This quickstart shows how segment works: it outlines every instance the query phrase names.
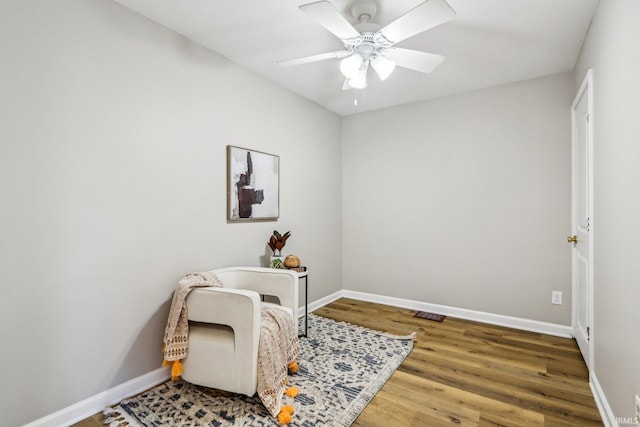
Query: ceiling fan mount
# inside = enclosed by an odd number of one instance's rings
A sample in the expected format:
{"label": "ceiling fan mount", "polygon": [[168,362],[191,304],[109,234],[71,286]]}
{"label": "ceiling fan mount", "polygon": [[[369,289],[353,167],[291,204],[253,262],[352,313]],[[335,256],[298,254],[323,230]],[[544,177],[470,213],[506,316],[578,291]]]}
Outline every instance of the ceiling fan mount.
{"label": "ceiling fan mount", "polygon": [[377,3],[373,0],[358,0],[351,6],[351,13],[357,24],[353,25],[327,0],[299,6],[300,10],[313,19],[341,40],[345,50],[332,52],[282,62],[278,63],[285,67],[304,64],[329,59],[341,59],[340,69],[346,79],[342,89],[361,89],[367,87],[367,73],[369,66],[373,67],[382,81],[388,78],[397,66],[425,73],[433,71],[445,58],[440,55],[396,47],[397,43],[446,22],[454,17],[455,13],[445,0],[427,0],[384,27],[372,21],[377,12]]}
{"label": "ceiling fan mount", "polygon": [[353,17],[357,23],[365,23],[371,21],[375,16],[377,12],[377,3],[373,0],[358,0],[351,6],[351,13]]}

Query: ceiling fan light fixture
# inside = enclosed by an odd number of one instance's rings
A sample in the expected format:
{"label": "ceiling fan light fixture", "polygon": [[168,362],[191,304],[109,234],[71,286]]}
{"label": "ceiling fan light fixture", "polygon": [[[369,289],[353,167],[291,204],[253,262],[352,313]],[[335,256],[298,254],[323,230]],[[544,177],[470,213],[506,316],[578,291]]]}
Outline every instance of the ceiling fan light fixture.
{"label": "ceiling fan light fixture", "polygon": [[358,77],[351,79],[348,80],[348,83],[351,88],[358,89],[364,89],[367,87],[366,78],[361,78],[359,75]]}
{"label": "ceiling fan light fixture", "polygon": [[371,64],[381,80],[383,81],[387,79],[391,75],[395,68],[396,64],[394,61],[388,59],[381,55],[377,55],[372,61],[371,59]]}
{"label": "ceiling fan light fixture", "polygon": [[367,61],[362,64],[355,77],[349,79],[348,82],[349,86],[356,89],[363,89],[367,87],[367,73],[369,61]]}
{"label": "ceiling fan light fixture", "polygon": [[354,79],[358,75],[363,64],[364,58],[356,53],[343,59],[340,63],[340,69],[342,73],[346,78],[350,79]]}

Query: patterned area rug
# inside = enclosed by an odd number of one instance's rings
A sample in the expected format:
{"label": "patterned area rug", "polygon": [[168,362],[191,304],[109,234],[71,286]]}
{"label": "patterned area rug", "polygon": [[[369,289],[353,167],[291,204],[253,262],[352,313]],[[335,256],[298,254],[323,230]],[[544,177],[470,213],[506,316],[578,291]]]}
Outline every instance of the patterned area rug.
{"label": "patterned area rug", "polygon": [[[290,385],[299,387],[299,395],[294,399],[285,396],[282,404],[292,404],[296,410],[290,426],[350,426],[361,412],[407,356],[413,347],[413,336],[398,337],[309,314],[309,338],[300,338],[299,372],[289,376]],[[105,411],[111,426],[145,427],[174,426],[279,426],[278,422],[266,410],[257,396],[248,397],[197,386],[181,381],[168,381],[148,391],[123,401],[118,405]]]}

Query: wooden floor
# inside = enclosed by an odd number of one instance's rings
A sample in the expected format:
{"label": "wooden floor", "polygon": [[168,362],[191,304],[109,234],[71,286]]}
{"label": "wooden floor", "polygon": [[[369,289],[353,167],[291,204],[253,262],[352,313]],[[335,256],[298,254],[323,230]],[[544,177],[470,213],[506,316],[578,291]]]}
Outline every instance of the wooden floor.
{"label": "wooden floor", "polygon": [[319,315],[395,334],[417,333],[413,351],[353,424],[357,426],[435,426],[455,424],[473,426],[531,426],[535,425],[558,426],[603,426],[588,384],[588,372],[574,340],[511,329],[448,317],[441,323],[412,317],[415,311],[346,299],[342,299],[315,311]]}
{"label": "wooden floor", "polygon": [[[406,427],[455,425],[470,426],[603,426],[588,384],[588,373],[575,342],[571,340],[448,317],[441,323],[413,317],[415,311],[348,299],[341,299],[313,312],[321,316],[399,335],[404,335],[416,332],[414,348],[407,358],[365,409],[353,425],[371,427],[383,426]],[[103,417],[98,414],[73,426],[76,427],[96,427],[102,425]]]}

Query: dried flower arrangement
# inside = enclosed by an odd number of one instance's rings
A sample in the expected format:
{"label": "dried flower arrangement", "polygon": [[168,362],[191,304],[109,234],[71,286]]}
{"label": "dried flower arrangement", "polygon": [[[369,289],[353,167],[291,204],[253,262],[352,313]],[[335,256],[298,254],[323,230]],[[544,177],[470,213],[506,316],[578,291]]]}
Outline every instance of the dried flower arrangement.
{"label": "dried flower arrangement", "polygon": [[[273,256],[281,256],[281,251],[285,245],[287,240],[291,235],[290,230],[283,234],[280,233],[276,230],[274,230],[273,234],[267,243],[269,247],[273,252]],[[278,252],[276,255],[276,251]]]}

